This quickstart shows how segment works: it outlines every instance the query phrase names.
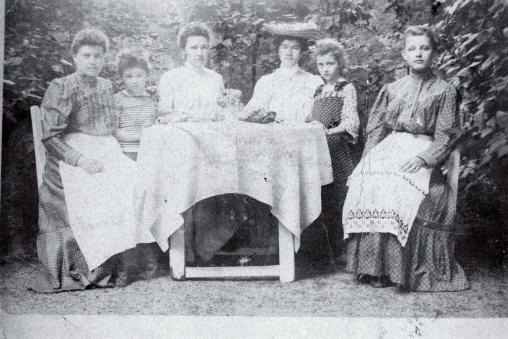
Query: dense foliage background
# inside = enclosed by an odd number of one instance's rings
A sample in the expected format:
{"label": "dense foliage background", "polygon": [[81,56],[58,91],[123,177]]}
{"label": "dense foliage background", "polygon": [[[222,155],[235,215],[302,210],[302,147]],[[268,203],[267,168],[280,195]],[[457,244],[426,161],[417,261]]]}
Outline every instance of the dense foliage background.
{"label": "dense foliage background", "polygon": [[[508,208],[508,89],[508,3],[504,0],[263,0],[182,0],[170,2],[159,0],[6,0],[5,63],[3,117],[3,150],[0,249],[2,256],[34,257],[37,226],[37,190],[29,107],[39,104],[49,81],[73,72],[72,61],[68,53],[73,34],[83,27],[92,26],[102,29],[111,38],[112,46],[102,75],[120,83],[115,71],[115,56],[120,48],[138,44],[149,50],[153,70],[149,81],[156,86],[161,73],[180,64],[182,56],[175,43],[178,27],[190,20],[206,21],[216,34],[210,67],[222,74],[227,87],[242,89],[244,102],[250,98],[253,86],[259,77],[277,67],[277,58],[269,37],[262,30],[263,23],[274,20],[289,21],[316,21],[325,35],[339,39],[347,51],[349,62],[349,78],[355,83],[359,96],[359,113],[364,127],[368,114],[368,110],[381,86],[407,73],[400,54],[401,32],[407,25],[428,23],[435,26],[442,41],[441,51],[434,68],[459,90],[462,96],[461,112],[462,128],[457,131],[457,142],[463,150],[459,207],[461,228],[477,236],[484,235],[499,248],[506,247]],[[303,57],[303,68],[316,72],[311,56]]]}

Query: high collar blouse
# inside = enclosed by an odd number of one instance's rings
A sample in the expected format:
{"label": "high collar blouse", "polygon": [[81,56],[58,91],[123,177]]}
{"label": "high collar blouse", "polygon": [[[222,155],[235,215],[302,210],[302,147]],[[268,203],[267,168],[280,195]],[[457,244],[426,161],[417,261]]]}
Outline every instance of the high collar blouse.
{"label": "high collar blouse", "polygon": [[186,61],[185,65],[168,71],[161,76],[158,93],[159,93],[159,111],[164,113],[174,110],[181,111],[192,114],[194,117],[203,119],[212,118],[219,112],[220,108],[217,102],[225,93],[224,85],[222,76],[215,71],[205,68],[197,68]]}
{"label": "high collar blouse", "polygon": [[421,74],[411,74],[385,86],[381,90],[372,108],[366,130],[367,138],[364,154],[377,145],[389,132],[394,131],[408,132],[414,134],[423,134],[432,136],[434,140],[428,149],[417,156],[424,160],[428,167],[434,166],[441,161],[447,152],[447,148],[450,138],[448,130],[458,126],[458,111],[457,92],[455,88],[444,80],[440,79],[431,72]]}
{"label": "high collar blouse", "polygon": [[112,82],[106,79],[98,77],[89,77],[74,73],[65,77],[53,80],[46,91],[41,105],[42,135],[42,141],[49,155],[68,164],[75,166],[81,154],[65,142],[64,138],[65,134],[74,133],[85,133],[91,135],[111,135],[116,125],[116,120],[113,108],[114,88]]}
{"label": "high collar blouse", "polygon": [[270,74],[262,76],[257,82],[251,99],[244,109],[246,111],[251,111],[262,108],[268,111],[273,111],[277,113],[277,120],[296,122],[305,122],[306,117],[310,114],[313,100],[313,96],[317,87],[324,82],[319,76],[311,74],[299,68],[295,70],[291,70],[279,68]]}

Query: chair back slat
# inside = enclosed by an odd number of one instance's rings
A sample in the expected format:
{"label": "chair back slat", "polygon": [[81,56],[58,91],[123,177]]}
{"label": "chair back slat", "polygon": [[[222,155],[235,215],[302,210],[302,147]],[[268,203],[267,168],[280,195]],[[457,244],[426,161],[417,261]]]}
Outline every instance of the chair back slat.
{"label": "chair back slat", "polygon": [[458,184],[460,165],[460,149],[454,149],[450,154],[448,162],[447,179],[448,186],[450,187],[450,191],[449,198],[448,207],[454,211],[454,213],[456,212],[458,189]]}
{"label": "chair back slat", "polygon": [[39,106],[33,106],[30,108],[31,114],[31,118],[33,135],[35,158],[37,178],[38,187],[42,186],[42,179],[44,168],[46,161],[46,151],[44,146],[41,141],[42,137],[42,131],[41,112]]}

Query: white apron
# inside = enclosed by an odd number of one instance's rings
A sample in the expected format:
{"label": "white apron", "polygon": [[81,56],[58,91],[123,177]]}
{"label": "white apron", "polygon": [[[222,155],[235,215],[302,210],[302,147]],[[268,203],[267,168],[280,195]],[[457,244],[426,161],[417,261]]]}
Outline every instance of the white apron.
{"label": "white apron", "polygon": [[137,230],[134,215],[135,186],[139,178],[137,164],[129,158],[123,154],[120,146],[115,138],[111,136],[96,136],[80,133],[73,133],[64,137],[67,143],[87,157],[101,161],[104,167],[102,172],[91,175],[81,168],[68,165],[62,162],[59,163],[60,169],[71,229],[86,260],[90,270],[96,268],[113,255],[134,247],[139,243],[147,243],[155,241],[148,230]]}
{"label": "white apron", "polygon": [[432,141],[431,137],[406,133],[392,133],[369,152],[360,162],[348,179],[348,193],[344,204],[343,213],[344,239],[348,238],[350,233],[373,233],[377,232],[390,233],[396,235],[402,246],[406,243],[409,233],[421,203],[429,190],[429,185],[432,168],[422,168],[415,173],[404,173],[399,169],[404,163],[429,147]]}

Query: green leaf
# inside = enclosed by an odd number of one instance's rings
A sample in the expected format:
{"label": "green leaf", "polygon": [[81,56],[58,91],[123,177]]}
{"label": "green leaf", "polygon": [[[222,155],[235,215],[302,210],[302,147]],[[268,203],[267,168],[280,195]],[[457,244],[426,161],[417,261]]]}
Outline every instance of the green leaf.
{"label": "green leaf", "polygon": [[494,130],[494,128],[492,127],[486,127],[482,129],[481,134],[481,138],[485,138],[487,135],[491,134]]}
{"label": "green leaf", "polygon": [[471,76],[471,72],[468,68],[464,68],[464,69],[457,73],[456,76],[459,77],[466,77]]}
{"label": "green leaf", "polygon": [[62,63],[64,65],[72,67],[74,66],[73,64],[62,58],[61,60],[60,58],[60,63]]}
{"label": "green leaf", "polygon": [[4,64],[5,62],[5,65],[13,66],[17,66],[21,64],[23,62],[24,58],[22,57],[8,57],[10,58],[6,58]]}
{"label": "green leaf", "polygon": [[56,72],[59,73],[64,73],[64,70],[62,65],[60,64],[55,64],[51,66],[51,69]]}
{"label": "green leaf", "polygon": [[480,72],[483,72],[487,70],[490,66],[496,62],[499,57],[496,55],[491,55],[483,62],[479,69]]}
{"label": "green leaf", "polygon": [[456,67],[452,67],[446,70],[447,75],[449,75],[454,72],[461,68],[461,66],[454,66]]}
{"label": "green leaf", "polygon": [[508,145],[506,145],[504,146],[498,150],[498,158],[504,157],[504,156],[508,155]]}

